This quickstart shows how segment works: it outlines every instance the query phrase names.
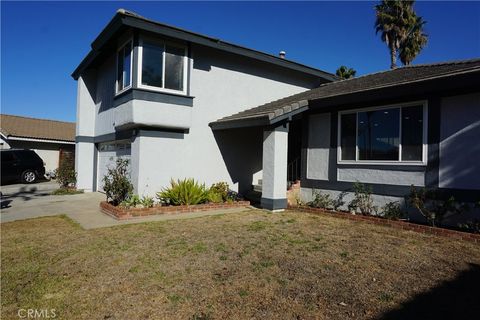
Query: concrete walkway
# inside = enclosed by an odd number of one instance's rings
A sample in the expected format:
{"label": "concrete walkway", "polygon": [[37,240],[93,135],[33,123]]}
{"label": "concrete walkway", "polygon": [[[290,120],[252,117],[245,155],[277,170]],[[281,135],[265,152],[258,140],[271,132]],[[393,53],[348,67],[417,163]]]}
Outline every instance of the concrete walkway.
{"label": "concrete walkway", "polygon": [[88,193],[72,195],[53,196],[43,192],[36,193],[34,192],[24,196],[13,195],[4,194],[4,198],[2,201],[11,201],[6,208],[2,208],[0,212],[0,223],[15,221],[48,216],[65,215],[77,222],[85,229],[90,229],[145,222],[187,219],[199,217],[246,211],[249,208],[238,208],[200,212],[150,216],[135,218],[127,220],[117,220],[101,212],[99,208],[99,202],[105,200],[105,195],[100,193]]}

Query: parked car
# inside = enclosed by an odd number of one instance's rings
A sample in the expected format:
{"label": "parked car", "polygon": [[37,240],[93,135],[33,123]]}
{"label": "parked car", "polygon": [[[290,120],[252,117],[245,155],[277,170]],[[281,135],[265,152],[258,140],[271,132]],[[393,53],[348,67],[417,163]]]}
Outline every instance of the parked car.
{"label": "parked car", "polygon": [[24,183],[33,183],[44,177],[45,169],[43,161],[34,150],[12,149],[7,150],[0,150],[1,170],[1,182],[3,183],[9,181],[20,181]]}

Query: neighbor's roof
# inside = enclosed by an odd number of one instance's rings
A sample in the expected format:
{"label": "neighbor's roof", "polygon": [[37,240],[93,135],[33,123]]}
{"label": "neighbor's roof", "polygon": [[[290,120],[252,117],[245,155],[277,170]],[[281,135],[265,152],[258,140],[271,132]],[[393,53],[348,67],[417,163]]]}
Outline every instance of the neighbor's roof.
{"label": "neighbor's roof", "polygon": [[75,142],[75,122],[65,122],[52,120],[32,118],[12,115],[0,114],[0,130],[3,135],[8,138],[11,137],[36,139],[47,140],[56,140],[70,142]]}
{"label": "neighbor's roof", "polygon": [[134,28],[189,42],[198,44],[239,55],[245,56],[251,58],[276,65],[307,74],[322,78],[328,81],[333,81],[338,79],[334,74],[273,55],[234,44],[222,40],[158,22],[141,16],[133,12],[123,9],[119,9],[113,18],[103,30],[91,44],[91,50],[72,74],[73,79],[78,79],[82,72],[89,67],[102,52],[105,46],[118,32],[127,28]]}
{"label": "neighbor's roof", "polygon": [[391,70],[370,74],[363,76],[346,80],[340,80],[322,85],[317,88],[306,91],[274,101],[220,119],[210,124],[212,128],[222,128],[227,127],[234,123],[248,120],[252,123],[254,122],[266,124],[273,123],[278,119],[283,119],[286,115],[290,115],[301,112],[306,110],[310,101],[379,89],[413,83],[433,79],[447,77],[463,73],[476,72],[480,71],[480,58],[468,60],[447,62],[439,63],[407,66]]}

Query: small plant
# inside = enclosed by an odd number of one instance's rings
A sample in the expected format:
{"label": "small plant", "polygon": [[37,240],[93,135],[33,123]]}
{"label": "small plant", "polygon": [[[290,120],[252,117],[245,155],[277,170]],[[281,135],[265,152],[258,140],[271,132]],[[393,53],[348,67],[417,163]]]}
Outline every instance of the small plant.
{"label": "small plant", "polygon": [[211,202],[218,203],[227,201],[229,189],[228,184],[225,182],[220,182],[213,184],[210,188],[208,192],[209,194],[209,201]]}
{"label": "small plant", "polygon": [[54,175],[56,176],[57,181],[59,184],[61,189],[72,188],[74,188],[76,183],[77,177],[75,170],[73,161],[72,161],[68,159],[63,159],[60,163],[59,168],[54,171]]}
{"label": "small plant", "polygon": [[117,158],[116,164],[114,168],[108,168],[107,173],[103,178],[103,188],[106,194],[107,200],[110,199],[113,205],[118,205],[127,199],[133,190],[133,186],[130,181],[129,176],[129,160],[127,159]]}
{"label": "small plant", "polygon": [[143,196],[140,202],[140,204],[145,208],[152,208],[154,205],[154,200],[153,198],[148,196]]}
{"label": "small plant", "polygon": [[345,204],[344,198],[347,193],[346,191],[342,191],[342,192],[338,194],[338,195],[332,202],[333,209],[336,211],[342,206]]}
{"label": "small plant", "polygon": [[157,193],[157,197],[159,198],[162,203],[173,205],[193,205],[207,202],[209,198],[209,194],[204,184],[199,184],[193,179],[176,180],[176,181],[172,179],[170,187],[162,189],[162,192]]}
{"label": "small plant", "polygon": [[331,199],[329,194],[323,194],[319,191],[314,191],[313,194],[313,200],[307,203],[308,206],[312,207],[325,209],[329,209],[333,208],[333,203],[335,202]]}
{"label": "small plant", "polygon": [[125,200],[120,203],[120,206],[127,208],[136,207],[141,204],[141,200],[138,194],[130,194]]}
{"label": "small plant", "polygon": [[239,201],[243,199],[241,195],[237,192],[232,190],[228,190],[227,196],[226,198],[226,202],[230,202]]}
{"label": "small plant", "polygon": [[453,196],[450,197],[445,200],[440,199],[437,194],[436,190],[428,190],[424,188],[417,190],[412,184],[410,194],[407,198],[409,204],[419,211],[419,213],[426,218],[427,222],[433,226],[443,225],[442,224],[446,217],[459,214],[469,209],[467,205],[458,203]]}
{"label": "small plant", "polygon": [[480,220],[478,219],[472,219],[474,220],[470,220],[464,223],[460,223],[459,222],[458,227],[472,233],[480,234]]}
{"label": "small plant", "polygon": [[372,192],[371,187],[367,187],[363,184],[359,182],[355,182],[353,186],[354,192],[354,199],[349,203],[348,207],[350,211],[356,212],[360,211],[361,214],[366,215],[371,215],[376,213],[377,207],[373,205],[373,200],[371,194]]}
{"label": "small plant", "polygon": [[393,201],[395,202],[389,202],[385,204],[385,205],[382,209],[383,214],[382,216],[387,219],[396,220],[400,219],[405,216],[404,212],[401,209],[400,203],[397,201]]}

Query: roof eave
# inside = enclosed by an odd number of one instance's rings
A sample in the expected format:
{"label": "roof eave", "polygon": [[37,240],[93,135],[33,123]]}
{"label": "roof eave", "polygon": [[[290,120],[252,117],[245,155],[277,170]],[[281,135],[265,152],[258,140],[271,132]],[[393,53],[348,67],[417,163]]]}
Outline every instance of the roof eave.
{"label": "roof eave", "polygon": [[336,75],[317,69],[292,61],[284,59],[262,52],[240,46],[189,31],[159,23],[145,18],[127,13],[123,10],[119,10],[112,19],[92,43],[91,46],[92,50],[87,55],[71,75],[76,81],[81,74],[95,59],[99,54],[103,47],[122,26],[126,26],[143,30],[202,45],[228,52],[244,56],[290,69],[322,78],[327,81],[334,81],[339,79]]}

